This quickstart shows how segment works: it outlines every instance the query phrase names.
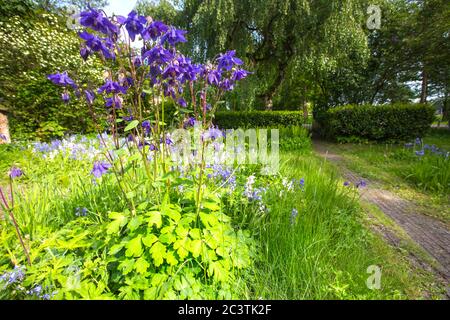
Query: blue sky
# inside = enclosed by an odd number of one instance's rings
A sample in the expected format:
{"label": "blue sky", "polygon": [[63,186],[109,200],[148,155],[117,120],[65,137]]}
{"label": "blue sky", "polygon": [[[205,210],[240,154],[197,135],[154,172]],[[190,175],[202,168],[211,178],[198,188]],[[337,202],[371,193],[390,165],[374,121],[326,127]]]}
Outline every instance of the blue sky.
{"label": "blue sky", "polygon": [[105,9],[105,11],[109,16],[113,14],[127,16],[129,12],[133,9],[137,1],[138,0],[109,0],[109,4]]}

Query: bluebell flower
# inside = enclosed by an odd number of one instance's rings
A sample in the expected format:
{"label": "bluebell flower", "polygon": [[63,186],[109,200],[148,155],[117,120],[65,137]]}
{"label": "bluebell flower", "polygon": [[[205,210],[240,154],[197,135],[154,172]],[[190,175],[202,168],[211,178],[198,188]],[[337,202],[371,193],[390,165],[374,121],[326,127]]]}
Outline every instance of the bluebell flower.
{"label": "bluebell flower", "polygon": [[8,141],[7,140],[7,139],[6,135],[2,134],[0,134],[0,140]]}
{"label": "bluebell flower", "polygon": [[94,163],[93,169],[91,172],[96,178],[100,178],[101,177],[108,172],[108,170],[112,167],[111,164],[104,162],[102,162],[98,161]]}
{"label": "bluebell flower", "polygon": [[425,150],[421,150],[419,151],[415,151],[416,156],[417,156],[421,157],[425,155]]}
{"label": "bluebell flower", "polygon": [[357,188],[363,188],[367,186],[367,185],[366,181],[362,180],[360,180],[356,185]]}
{"label": "bluebell flower", "polygon": [[294,225],[298,215],[298,210],[295,208],[294,208],[291,213],[290,220],[291,225]]}
{"label": "bluebell flower", "polygon": [[405,146],[406,148],[410,148],[414,147],[414,144],[412,143],[406,143]]}
{"label": "bluebell flower", "polygon": [[420,138],[416,138],[415,143],[417,145],[421,145],[422,143],[422,139]]}
{"label": "bluebell flower", "polygon": [[349,181],[345,181],[343,185],[346,187],[350,186],[350,182]]}
{"label": "bluebell flower", "polygon": [[81,208],[76,208],[75,211],[75,215],[78,217],[83,217],[87,216],[87,210],[88,212],[87,208],[83,208],[85,207]]}

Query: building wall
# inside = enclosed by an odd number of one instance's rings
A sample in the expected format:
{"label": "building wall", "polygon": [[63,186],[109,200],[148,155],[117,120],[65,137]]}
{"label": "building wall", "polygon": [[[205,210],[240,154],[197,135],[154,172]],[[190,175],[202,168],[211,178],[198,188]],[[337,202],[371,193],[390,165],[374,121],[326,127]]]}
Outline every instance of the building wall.
{"label": "building wall", "polygon": [[8,123],[8,119],[6,113],[0,111],[0,136],[3,137],[3,136],[6,137],[6,142],[4,139],[0,138],[0,144],[7,143],[11,142],[10,141],[10,137]]}

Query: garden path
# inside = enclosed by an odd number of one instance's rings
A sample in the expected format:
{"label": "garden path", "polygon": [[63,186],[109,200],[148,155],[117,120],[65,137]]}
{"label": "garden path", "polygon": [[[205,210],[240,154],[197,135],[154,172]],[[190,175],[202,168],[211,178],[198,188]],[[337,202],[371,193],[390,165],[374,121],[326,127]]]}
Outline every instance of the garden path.
{"label": "garden path", "polygon": [[[422,214],[419,206],[412,202],[404,199],[393,193],[382,188],[382,186],[375,181],[368,181],[364,179],[368,185],[360,190],[361,199],[371,204],[375,205],[396,223],[400,228],[404,230],[413,241],[427,252],[437,263],[430,264],[424,259],[413,252],[409,252],[410,258],[415,265],[433,272],[443,281],[447,287],[447,295],[450,299],[450,233],[449,226],[434,218]],[[342,157],[330,150],[327,144],[321,141],[314,141],[314,150],[320,156],[337,165],[346,180],[355,184],[363,179],[355,173],[347,169],[344,164]],[[390,244],[396,247],[400,247],[401,237],[392,230],[386,226],[377,227],[377,232],[381,233]]]}

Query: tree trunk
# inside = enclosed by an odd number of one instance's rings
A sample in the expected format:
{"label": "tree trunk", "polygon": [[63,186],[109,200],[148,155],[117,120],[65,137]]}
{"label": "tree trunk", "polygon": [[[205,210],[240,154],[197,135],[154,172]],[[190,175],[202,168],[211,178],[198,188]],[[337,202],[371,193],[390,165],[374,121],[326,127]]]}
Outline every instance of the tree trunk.
{"label": "tree trunk", "polygon": [[308,89],[306,85],[304,87],[302,102],[302,108],[305,121],[307,121],[309,116],[308,109],[308,102],[306,97],[307,95],[307,89]]}
{"label": "tree trunk", "polygon": [[422,81],[421,96],[420,103],[427,103],[428,89],[428,78],[427,74],[425,70],[423,70],[422,73]]}
{"label": "tree trunk", "polygon": [[450,114],[448,96],[448,89],[446,89],[443,103],[443,122],[448,121],[448,128],[450,131]]}

